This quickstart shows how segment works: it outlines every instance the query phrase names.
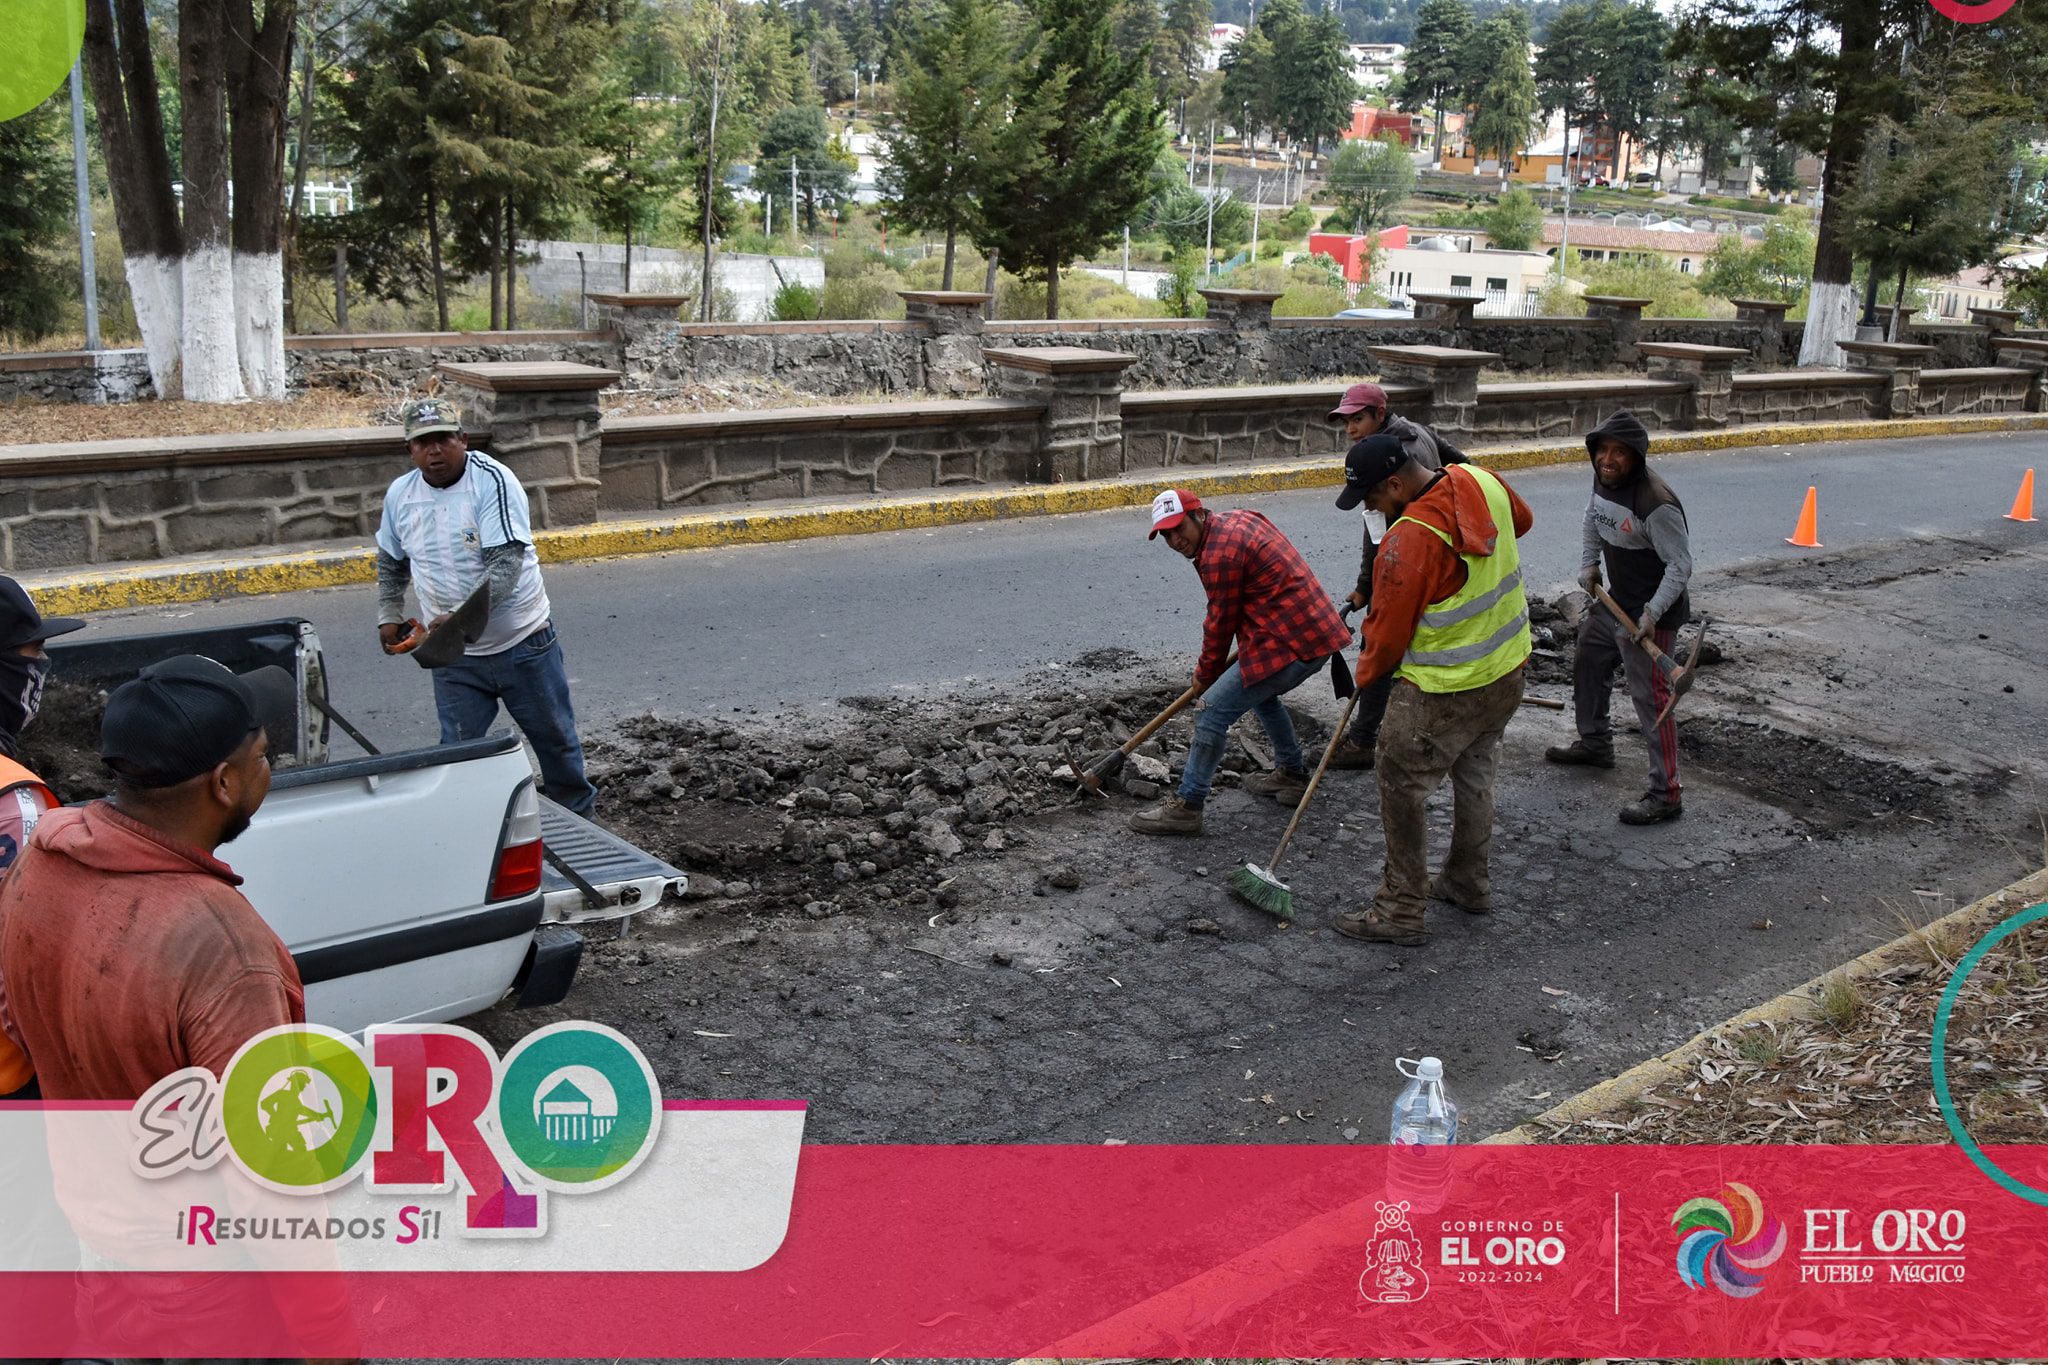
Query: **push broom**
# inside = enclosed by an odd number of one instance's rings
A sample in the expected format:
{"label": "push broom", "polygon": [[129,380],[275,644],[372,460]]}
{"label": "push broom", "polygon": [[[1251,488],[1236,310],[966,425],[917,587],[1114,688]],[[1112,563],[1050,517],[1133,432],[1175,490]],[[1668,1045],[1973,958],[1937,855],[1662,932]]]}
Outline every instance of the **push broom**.
{"label": "push broom", "polygon": [[1328,745],[1266,867],[1247,862],[1230,876],[1228,886],[1231,893],[1249,905],[1286,922],[1294,918],[1293,896],[1290,888],[1277,877],[1277,868],[1326,770],[1335,749],[1347,732],[1357,697],[1355,693],[1348,699]]}

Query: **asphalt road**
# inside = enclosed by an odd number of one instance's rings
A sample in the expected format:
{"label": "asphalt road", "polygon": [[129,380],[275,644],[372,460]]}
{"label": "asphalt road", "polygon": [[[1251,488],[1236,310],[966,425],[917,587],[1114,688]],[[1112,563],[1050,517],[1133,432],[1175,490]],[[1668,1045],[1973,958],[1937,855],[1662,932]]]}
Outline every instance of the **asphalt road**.
{"label": "asphalt road", "polygon": [[[583,725],[653,709],[668,713],[767,710],[863,694],[909,693],[973,681],[997,683],[1107,645],[1193,662],[1204,601],[1193,570],[1160,542],[1147,543],[1145,509],[1136,509],[554,566],[545,571]],[[1700,570],[1807,553],[1786,546],[1806,487],[1819,487],[1821,540],[1830,552],[1912,535],[1963,534],[2000,526],[2025,468],[2048,465],[2048,437],[2024,433],[1651,456],[1686,504]],[[431,742],[436,733],[429,686],[410,662],[385,658],[374,645],[374,591],[360,587],[100,615],[94,629],[124,632],[298,615],[316,623],[334,676],[334,700],[380,743]],[[1552,466],[1508,476],[1535,511],[1535,528],[1521,545],[1531,585],[1565,584],[1576,572],[1580,517],[1591,473],[1583,466]],[[1334,594],[1347,591],[1354,575],[1361,525],[1320,490],[1218,501],[1263,510],[1297,543]]]}

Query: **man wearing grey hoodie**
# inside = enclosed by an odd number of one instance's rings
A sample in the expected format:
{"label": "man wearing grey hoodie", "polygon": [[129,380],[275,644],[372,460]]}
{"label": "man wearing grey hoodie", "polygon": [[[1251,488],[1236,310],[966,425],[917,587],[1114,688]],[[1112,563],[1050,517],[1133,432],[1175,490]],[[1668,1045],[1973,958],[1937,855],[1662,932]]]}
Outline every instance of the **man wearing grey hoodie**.
{"label": "man wearing grey hoodie", "polygon": [[1623,823],[1645,825],[1676,819],[1683,813],[1675,720],[1656,721],[1670,699],[1669,686],[1641,642],[1651,640],[1668,655],[1673,650],[1676,631],[1691,615],[1687,587],[1693,568],[1686,517],[1681,501],[1664,480],[1647,469],[1648,431],[1633,414],[1620,410],[1585,438],[1596,478],[1583,524],[1580,583],[1590,595],[1600,582],[1603,566],[1610,595],[1636,622],[1625,629],[1598,600],[1592,602],[1580,627],[1574,673],[1577,741],[1546,750],[1552,763],[1610,768],[1615,764],[1609,714],[1611,677],[1617,662],[1622,665],[1648,750],[1648,790],[1619,813]]}

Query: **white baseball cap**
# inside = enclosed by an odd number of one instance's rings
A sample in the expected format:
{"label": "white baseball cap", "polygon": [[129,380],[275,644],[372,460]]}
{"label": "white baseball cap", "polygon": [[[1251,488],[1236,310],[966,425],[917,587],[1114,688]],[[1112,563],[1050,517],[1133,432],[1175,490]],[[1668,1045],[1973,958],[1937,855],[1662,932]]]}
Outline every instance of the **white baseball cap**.
{"label": "white baseball cap", "polygon": [[1151,505],[1151,517],[1152,527],[1147,539],[1153,539],[1161,532],[1180,525],[1187,513],[1203,508],[1199,498],[1176,489],[1168,489],[1157,495]]}

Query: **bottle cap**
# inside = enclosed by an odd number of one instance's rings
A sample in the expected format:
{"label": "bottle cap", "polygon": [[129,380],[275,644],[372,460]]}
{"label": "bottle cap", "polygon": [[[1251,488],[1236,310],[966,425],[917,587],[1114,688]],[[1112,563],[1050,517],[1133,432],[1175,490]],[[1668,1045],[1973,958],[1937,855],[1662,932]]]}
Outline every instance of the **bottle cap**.
{"label": "bottle cap", "polygon": [[1436,1080],[1441,1079],[1443,1072],[1443,1064],[1439,1058],[1429,1056],[1425,1056],[1418,1062],[1416,1074],[1422,1080]]}

